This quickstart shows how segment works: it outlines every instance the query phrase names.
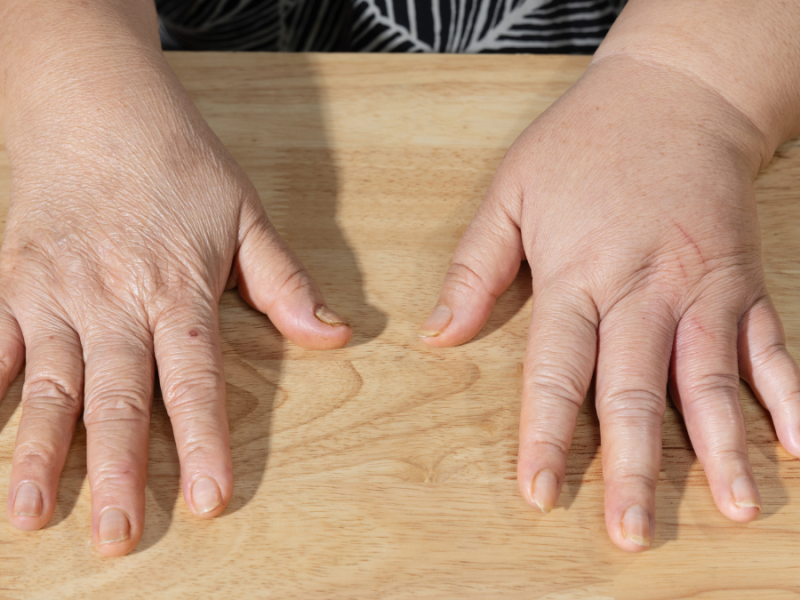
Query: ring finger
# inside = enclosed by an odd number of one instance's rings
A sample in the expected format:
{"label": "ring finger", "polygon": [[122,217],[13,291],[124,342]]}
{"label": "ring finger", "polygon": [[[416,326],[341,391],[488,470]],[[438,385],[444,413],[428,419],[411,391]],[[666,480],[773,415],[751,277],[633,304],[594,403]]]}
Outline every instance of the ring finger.
{"label": "ring finger", "polygon": [[676,335],[674,355],[674,389],[695,451],[706,472],[713,496],[720,511],[734,521],[749,521],[757,517],[760,510],[760,500],[749,461],[744,420],[739,397],[739,380],[737,354],[737,344],[739,315],[734,311],[712,307],[707,302],[693,306],[681,320]]}

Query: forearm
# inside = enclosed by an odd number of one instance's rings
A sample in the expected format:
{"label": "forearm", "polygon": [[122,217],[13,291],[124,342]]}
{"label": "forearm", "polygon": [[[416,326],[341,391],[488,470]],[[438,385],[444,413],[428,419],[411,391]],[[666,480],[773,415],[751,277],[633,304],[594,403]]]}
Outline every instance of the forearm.
{"label": "forearm", "polygon": [[70,90],[93,89],[102,97],[104,79],[135,76],[137,71],[152,71],[153,64],[163,60],[160,52],[157,19],[153,0],[0,0],[0,115],[4,120],[10,111],[30,108],[53,91],[68,96]]}
{"label": "forearm", "polygon": [[682,73],[718,94],[751,121],[764,138],[765,162],[779,144],[800,133],[800,3],[777,0],[760,0],[752,3],[739,0],[630,0],[595,56],[593,63],[616,56],[626,56]]}

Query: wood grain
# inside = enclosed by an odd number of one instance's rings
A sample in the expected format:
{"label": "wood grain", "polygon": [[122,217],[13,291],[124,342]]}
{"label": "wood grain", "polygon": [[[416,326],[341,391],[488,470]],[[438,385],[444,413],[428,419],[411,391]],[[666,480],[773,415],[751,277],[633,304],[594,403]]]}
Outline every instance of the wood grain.
{"label": "wood grain", "polygon": [[[581,413],[562,498],[550,516],[535,513],[519,497],[515,476],[521,368],[529,310],[530,278],[520,274],[477,339],[457,349],[433,351],[416,340],[416,329],[433,305],[451,254],[504,152],[517,135],[582,73],[589,60],[583,57],[174,54],[168,58],[204,115],[253,179],[275,223],[319,281],[330,304],[354,323],[355,338],[347,349],[325,353],[304,351],[284,341],[267,319],[245,306],[234,291],[223,295],[221,315],[236,484],[232,503],[222,517],[208,523],[191,517],[180,496],[178,464],[170,426],[159,396],[154,408],[145,536],[137,550],[124,559],[102,559],[92,550],[84,430],[79,427],[63,474],[55,517],[43,531],[25,534],[0,521],[0,599],[154,598],[520,598],[545,600],[800,599],[800,464],[780,448],[766,412],[742,389],[752,459],[764,502],[763,516],[747,526],[730,522],[718,513],[677,413],[668,409],[657,505],[657,532],[652,550],[632,557],[613,546],[605,534],[598,426],[591,400]],[[757,183],[767,279],[796,357],[800,352],[800,142],[784,145]],[[5,499],[13,442],[19,417],[20,377],[0,405],[0,497]],[[6,215],[9,175],[5,154],[0,152],[0,214]]]}

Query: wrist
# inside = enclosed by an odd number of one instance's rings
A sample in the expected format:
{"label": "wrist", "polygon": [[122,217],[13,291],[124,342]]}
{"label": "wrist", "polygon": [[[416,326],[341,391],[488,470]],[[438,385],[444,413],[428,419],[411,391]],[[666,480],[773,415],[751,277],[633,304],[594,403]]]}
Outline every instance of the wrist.
{"label": "wrist", "polygon": [[158,37],[157,18],[152,0],[9,0],[0,7],[0,114],[5,122],[9,114],[19,111],[26,112],[53,98],[69,99],[72,93],[93,87],[102,90],[103,82],[134,75],[138,71],[150,71],[164,61]]}
{"label": "wrist", "polygon": [[699,4],[691,0],[676,0],[666,3],[649,0],[631,0],[597,51],[593,63],[616,57],[627,57],[641,63],[649,63],[665,71],[684,75],[728,103],[760,132],[765,144],[762,163],[768,162],[778,145],[800,133],[800,73],[795,66],[800,63],[800,39],[796,34],[800,21],[800,5],[773,0],[763,0],[757,3],[732,3],[721,0],[712,0]]}
{"label": "wrist", "polygon": [[612,139],[630,148],[638,145],[650,152],[656,146],[664,156],[675,153],[703,156],[720,164],[733,162],[742,172],[749,173],[754,177],[772,151],[760,130],[746,116],[715,92],[691,77],[653,62],[618,54],[594,60],[584,75],[569,93],[577,99],[582,112],[592,109],[600,120],[597,132],[613,147]]}

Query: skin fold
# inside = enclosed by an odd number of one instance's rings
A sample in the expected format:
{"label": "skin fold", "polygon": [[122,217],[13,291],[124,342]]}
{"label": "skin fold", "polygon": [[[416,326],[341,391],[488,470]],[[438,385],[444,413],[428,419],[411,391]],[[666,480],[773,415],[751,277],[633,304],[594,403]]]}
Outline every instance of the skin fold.
{"label": "skin fold", "polygon": [[48,0],[44,2],[0,2],[4,75],[3,123],[12,176],[11,206],[0,258],[0,394],[26,362],[21,419],[14,452],[8,503],[8,520],[19,529],[34,530],[46,524],[54,509],[57,485],[77,419],[82,415],[87,431],[87,466],[92,498],[92,536],[98,551],[109,556],[125,554],[134,548],[142,535],[149,427],[156,366],[177,443],[185,501],[195,515],[206,518],[221,514],[230,499],[233,486],[217,308],[222,291],[235,285],[249,304],[268,315],[282,334],[307,349],[344,347],[352,329],[326,305],[316,284],[270,224],[253,185],[200,116],[161,54],[152,2]]}
{"label": "skin fold", "polygon": [[800,456],[800,370],[786,349],[783,328],[765,288],[753,180],[780,143],[800,133],[800,5],[770,0],[758,3],[717,0],[707,2],[630,0],[580,81],[523,132],[504,158],[479,209],[456,250],[436,307],[419,332],[430,345],[441,348],[466,342],[478,332],[525,258],[532,272],[533,306],[524,371],[518,468],[519,491],[532,506],[549,513],[560,494],[577,414],[595,375],[596,405],[601,426],[606,522],[610,538],[623,550],[641,551],[650,545],[655,531],[655,490],[660,470],[662,421],[668,390],[682,414],[720,512],[740,523],[757,518],[761,503],[748,457],[744,419],[739,401],[739,377],[746,379],[771,415],[781,443],[792,455]]}

